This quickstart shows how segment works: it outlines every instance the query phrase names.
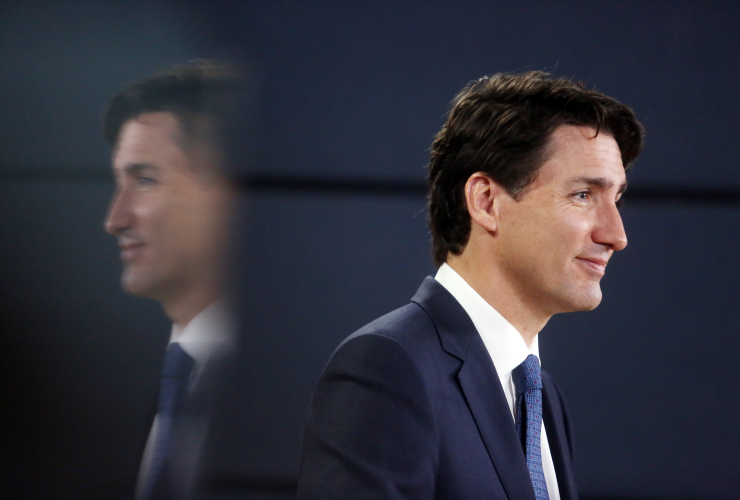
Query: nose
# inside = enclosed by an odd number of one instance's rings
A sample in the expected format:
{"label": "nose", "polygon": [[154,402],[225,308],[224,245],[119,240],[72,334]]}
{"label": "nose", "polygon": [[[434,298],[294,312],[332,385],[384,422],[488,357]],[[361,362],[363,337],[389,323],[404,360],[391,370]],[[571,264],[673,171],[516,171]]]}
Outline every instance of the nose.
{"label": "nose", "polygon": [[600,210],[597,225],[592,236],[594,242],[608,246],[615,251],[619,251],[625,248],[628,243],[620,212],[615,204],[609,204]]}
{"label": "nose", "polygon": [[112,235],[117,235],[121,232],[129,228],[131,224],[130,201],[126,192],[118,187],[113,195],[104,224],[105,231]]}

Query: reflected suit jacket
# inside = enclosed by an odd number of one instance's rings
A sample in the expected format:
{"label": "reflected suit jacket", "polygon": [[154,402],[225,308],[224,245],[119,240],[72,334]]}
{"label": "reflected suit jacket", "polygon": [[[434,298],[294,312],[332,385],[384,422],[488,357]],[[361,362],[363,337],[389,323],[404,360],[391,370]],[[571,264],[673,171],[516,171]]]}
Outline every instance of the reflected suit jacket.
{"label": "reflected suit jacket", "polygon": [[[298,488],[298,499],[391,499],[536,500],[515,424],[494,366],[482,340],[465,310],[442,285],[429,276],[408,305],[379,318],[344,340],[335,351],[321,376],[313,396],[304,433]],[[562,500],[577,500],[577,493],[573,473],[570,423],[561,395],[550,376],[543,371],[543,416]]]}
{"label": "reflected suit jacket", "polygon": [[[218,426],[225,410],[230,380],[234,377],[236,362],[234,354],[213,355],[201,370],[195,385],[191,390],[183,407],[173,419],[170,445],[171,449],[167,463],[174,487],[169,493],[169,500],[198,500],[211,498],[211,489],[220,472],[217,467],[219,455],[223,453],[222,440],[214,439],[219,437]],[[135,498],[139,499],[148,473],[147,458],[145,454],[137,482],[137,490]],[[148,443],[146,448],[153,447],[153,443]]]}

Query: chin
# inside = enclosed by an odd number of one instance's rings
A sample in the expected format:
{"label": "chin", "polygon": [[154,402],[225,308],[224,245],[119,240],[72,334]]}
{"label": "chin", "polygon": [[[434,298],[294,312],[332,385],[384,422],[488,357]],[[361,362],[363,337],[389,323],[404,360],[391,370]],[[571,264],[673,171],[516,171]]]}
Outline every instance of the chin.
{"label": "chin", "polygon": [[580,296],[578,300],[574,301],[574,306],[573,311],[590,311],[596,308],[601,302],[602,298],[602,294],[600,288],[590,293]]}
{"label": "chin", "polygon": [[602,297],[602,293],[599,285],[586,288],[571,289],[569,293],[561,295],[560,308],[559,312],[566,313],[564,312],[590,311],[594,309],[601,303]]}
{"label": "chin", "polygon": [[125,293],[135,296],[146,298],[151,298],[151,287],[147,280],[145,279],[137,273],[130,269],[125,269],[121,277],[121,286]]}

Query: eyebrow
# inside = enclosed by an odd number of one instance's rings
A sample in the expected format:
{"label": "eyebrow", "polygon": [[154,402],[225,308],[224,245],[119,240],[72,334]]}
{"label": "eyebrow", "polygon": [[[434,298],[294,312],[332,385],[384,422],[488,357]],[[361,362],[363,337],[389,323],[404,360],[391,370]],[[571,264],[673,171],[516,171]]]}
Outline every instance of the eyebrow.
{"label": "eyebrow", "polygon": [[[600,177],[583,177],[574,179],[573,183],[584,183],[592,186],[596,186],[603,189],[608,189],[613,187],[614,183],[606,178]],[[626,181],[620,185],[617,193],[621,194],[625,192],[627,188],[627,183]]]}
{"label": "eyebrow", "polygon": [[147,163],[129,163],[123,168],[123,172],[130,175],[135,175],[144,172],[151,171],[155,171],[158,169],[155,165]]}

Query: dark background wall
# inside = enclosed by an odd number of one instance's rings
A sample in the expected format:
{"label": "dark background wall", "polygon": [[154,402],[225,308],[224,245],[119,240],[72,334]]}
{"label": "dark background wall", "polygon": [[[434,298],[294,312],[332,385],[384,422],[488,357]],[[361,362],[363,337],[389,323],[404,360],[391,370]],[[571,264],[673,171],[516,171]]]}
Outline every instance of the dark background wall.
{"label": "dark background wall", "polygon": [[249,445],[223,455],[225,484],[251,488],[254,498],[288,498],[295,479],[301,426],[314,383],[336,343],[363,324],[409,300],[424,276],[432,273],[423,186],[428,144],[443,122],[449,100],[470,80],[493,72],[541,69],[578,78],[633,106],[648,131],[645,151],[632,174],[623,214],[631,245],[614,259],[603,282],[604,302],[596,311],[555,317],[540,335],[543,364],[557,378],[570,404],[576,429],[578,481],[584,498],[737,498],[740,392],[738,291],[740,227],[740,100],[736,89],[740,74],[740,6],[727,2],[475,2],[245,2],[214,6],[168,2],[42,2],[7,0],[0,5],[0,364],[1,488],[13,498],[130,498],[170,326],[157,304],[125,296],[118,288],[119,265],[114,240],[103,233],[102,222],[112,189],[108,150],[99,132],[99,115],[111,93],[130,80],[190,58],[228,55],[246,60],[260,80],[252,156],[239,177],[263,180],[245,184],[236,275],[249,363],[236,388],[242,389],[241,410],[224,426]]}

